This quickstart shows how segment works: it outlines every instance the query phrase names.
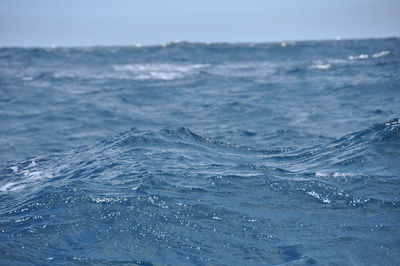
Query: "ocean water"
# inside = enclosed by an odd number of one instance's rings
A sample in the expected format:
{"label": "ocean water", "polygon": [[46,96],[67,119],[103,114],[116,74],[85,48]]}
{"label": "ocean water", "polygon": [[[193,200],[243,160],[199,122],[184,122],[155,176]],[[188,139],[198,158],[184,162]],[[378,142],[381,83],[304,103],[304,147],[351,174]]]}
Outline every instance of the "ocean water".
{"label": "ocean water", "polygon": [[400,38],[384,39],[271,43],[215,44],[182,42],[153,46],[64,48],[0,48],[0,265],[119,265],[184,265],[188,264],[203,265],[400,265]]}

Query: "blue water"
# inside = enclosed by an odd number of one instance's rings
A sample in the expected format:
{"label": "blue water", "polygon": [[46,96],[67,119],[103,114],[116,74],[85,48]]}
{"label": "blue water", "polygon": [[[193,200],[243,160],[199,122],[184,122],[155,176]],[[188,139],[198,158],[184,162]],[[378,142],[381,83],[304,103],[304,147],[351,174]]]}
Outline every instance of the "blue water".
{"label": "blue water", "polygon": [[387,39],[247,44],[172,43],[156,46],[65,48],[0,48],[0,265],[138,264],[255,265],[262,264],[285,265],[399,265],[400,260],[400,38]]}

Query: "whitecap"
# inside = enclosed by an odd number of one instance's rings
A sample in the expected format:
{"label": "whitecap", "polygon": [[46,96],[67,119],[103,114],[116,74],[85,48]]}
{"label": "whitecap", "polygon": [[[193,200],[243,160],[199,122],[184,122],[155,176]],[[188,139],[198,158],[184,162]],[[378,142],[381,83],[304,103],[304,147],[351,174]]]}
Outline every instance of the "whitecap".
{"label": "whitecap", "polygon": [[26,180],[33,180],[42,179],[43,177],[42,173],[39,171],[35,171],[23,170],[22,172],[28,179]]}
{"label": "whitecap", "polygon": [[311,69],[329,70],[331,68],[331,64],[327,63],[329,64],[314,64],[308,67]]}
{"label": "whitecap", "polygon": [[315,177],[324,178],[330,177],[337,178],[345,178],[352,177],[356,176],[356,174],[341,172],[332,172],[334,173],[320,172],[319,171],[315,173]]}
{"label": "whitecap", "polygon": [[396,124],[400,124],[400,119],[395,119],[390,121],[386,123],[385,122],[385,126],[396,125]]}
{"label": "whitecap", "polygon": [[185,77],[190,75],[197,74],[200,70],[209,66],[208,64],[192,64],[188,65],[182,64],[158,63],[151,63],[147,64],[134,64],[114,65],[113,68],[118,74],[114,77],[118,77],[122,79],[131,77],[129,78],[140,80],[158,79],[159,80],[171,80]]}
{"label": "whitecap", "polygon": [[369,58],[368,54],[359,54],[361,55],[351,56],[347,57],[350,59],[348,60],[360,60],[367,59]]}
{"label": "whitecap", "polygon": [[90,197],[91,200],[96,203],[115,203],[125,201],[128,199],[124,198],[119,198],[103,197]]}
{"label": "whitecap", "polygon": [[36,162],[34,161],[36,160],[31,160],[31,163],[27,166],[29,167],[33,167],[37,166]]}
{"label": "whitecap", "polygon": [[16,223],[18,223],[26,221],[30,219],[30,217],[23,217],[25,218],[21,218],[14,221]]}
{"label": "whitecap", "polygon": [[341,177],[345,178],[347,177],[351,177],[355,176],[355,174],[349,173],[334,172],[332,176],[336,178]]}
{"label": "whitecap", "polygon": [[344,65],[348,63],[349,62],[345,59],[335,58],[337,59],[331,58],[333,59],[329,59],[327,60],[329,64],[333,64],[337,65],[338,64],[340,65]]}
{"label": "whitecap", "polygon": [[295,42],[281,42],[280,45],[281,47],[294,46],[295,44]]}
{"label": "whitecap", "polygon": [[315,175],[317,177],[329,177],[329,173],[321,172],[316,172]]}
{"label": "whitecap", "polygon": [[18,166],[11,166],[10,169],[15,173],[19,172],[18,171]]}
{"label": "whitecap", "polygon": [[389,51],[385,50],[386,51],[381,51],[381,52],[373,54],[372,56],[373,58],[377,58],[389,55],[390,53]]}
{"label": "whitecap", "polygon": [[307,194],[323,202],[324,203],[330,204],[331,202],[328,198],[324,197],[318,193],[314,191],[310,191],[308,192],[307,193]]}
{"label": "whitecap", "polygon": [[5,192],[21,190],[26,188],[26,186],[24,182],[12,182],[8,183],[4,184],[6,185],[0,186],[0,190],[1,192]]}
{"label": "whitecap", "polygon": [[12,182],[8,183],[7,183],[1,186],[0,187],[0,191],[5,192],[9,191],[9,189],[10,191],[12,187],[16,185],[16,183]]}

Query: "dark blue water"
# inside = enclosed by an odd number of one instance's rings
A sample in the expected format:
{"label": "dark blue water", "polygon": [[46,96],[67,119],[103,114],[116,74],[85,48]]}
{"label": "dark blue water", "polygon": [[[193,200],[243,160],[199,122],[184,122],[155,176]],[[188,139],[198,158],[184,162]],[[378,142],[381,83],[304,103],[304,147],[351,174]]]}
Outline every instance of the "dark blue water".
{"label": "dark blue water", "polygon": [[342,265],[400,265],[400,39],[391,39],[253,44],[233,44],[173,43],[160,46],[131,47],[53,48],[0,48],[0,264],[12,265],[129,264],[196,264],[243,265],[262,264],[285,265],[323,264]]}

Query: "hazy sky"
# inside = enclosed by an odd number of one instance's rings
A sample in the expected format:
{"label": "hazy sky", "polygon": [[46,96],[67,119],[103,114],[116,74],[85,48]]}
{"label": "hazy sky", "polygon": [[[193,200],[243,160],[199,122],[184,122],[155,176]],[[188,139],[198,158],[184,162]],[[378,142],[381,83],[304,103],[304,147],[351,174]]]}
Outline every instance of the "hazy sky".
{"label": "hazy sky", "polygon": [[93,0],[0,0],[0,46],[50,46],[54,45],[69,46],[104,45],[158,44],[178,40],[208,42],[261,42],[291,40],[347,38],[358,38],[400,36],[400,0],[248,0],[242,1],[226,0]]}

